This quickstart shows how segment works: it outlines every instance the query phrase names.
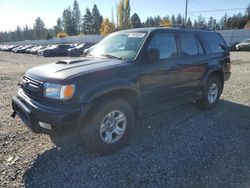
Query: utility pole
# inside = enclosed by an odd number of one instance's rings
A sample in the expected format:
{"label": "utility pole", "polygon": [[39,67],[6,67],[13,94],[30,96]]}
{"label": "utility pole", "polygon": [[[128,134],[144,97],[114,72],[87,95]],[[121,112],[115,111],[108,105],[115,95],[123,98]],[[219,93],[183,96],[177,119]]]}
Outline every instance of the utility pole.
{"label": "utility pole", "polygon": [[186,26],[187,20],[187,16],[188,4],[188,0],[186,0],[185,13],[185,19],[184,23],[185,21],[184,25]]}

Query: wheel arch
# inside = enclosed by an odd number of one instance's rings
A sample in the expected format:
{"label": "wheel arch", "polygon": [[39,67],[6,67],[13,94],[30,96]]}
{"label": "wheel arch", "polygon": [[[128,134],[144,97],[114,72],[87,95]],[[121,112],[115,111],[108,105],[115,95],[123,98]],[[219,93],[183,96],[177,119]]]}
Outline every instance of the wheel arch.
{"label": "wheel arch", "polygon": [[203,81],[203,86],[205,86],[205,84],[206,84],[209,77],[212,76],[216,76],[220,79],[222,86],[222,90],[223,92],[224,84],[224,74],[222,69],[217,67],[218,68],[214,68],[209,71],[206,75],[204,80]]}
{"label": "wheel arch", "polygon": [[87,114],[90,112],[94,105],[103,100],[113,98],[118,98],[126,100],[131,106],[136,114],[138,101],[139,94],[137,90],[133,88],[129,88],[123,87],[125,88],[118,88],[114,89],[106,90],[103,92],[97,94],[90,99],[91,105],[87,112]]}

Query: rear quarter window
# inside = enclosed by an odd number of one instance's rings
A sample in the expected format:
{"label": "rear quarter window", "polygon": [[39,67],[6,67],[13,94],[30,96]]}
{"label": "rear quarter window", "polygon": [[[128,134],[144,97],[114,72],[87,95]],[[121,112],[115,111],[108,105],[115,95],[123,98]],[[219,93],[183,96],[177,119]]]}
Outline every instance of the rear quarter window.
{"label": "rear quarter window", "polygon": [[219,53],[227,51],[221,46],[225,46],[226,47],[225,41],[224,40],[220,34],[215,32],[214,33],[212,32],[203,32],[205,33],[200,33],[200,34],[204,41],[205,40],[209,47],[212,53]]}

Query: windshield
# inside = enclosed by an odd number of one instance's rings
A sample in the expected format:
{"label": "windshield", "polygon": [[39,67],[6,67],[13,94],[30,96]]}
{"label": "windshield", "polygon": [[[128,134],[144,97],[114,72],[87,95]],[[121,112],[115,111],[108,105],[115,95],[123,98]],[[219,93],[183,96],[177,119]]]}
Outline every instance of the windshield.
{"label": "windshield", "polygon": [[49,49],[53,49],[58,47],[58,45],[53,45],[49,47],[46,48]]}
{"label": "windshield", "polygon": [[86,44],[81,44],[75,47],[75,48],[79,49],[84,47],[85,45]]}
{"label": "windshield", "polygon": [[143,43],[146,37],[147,33],[143,32],[129,32],[127,33],[119,33],[111,34],[96,45],[91,52],[90,55],[96,57],[100,57],[104,56],[109,58],[130,59],[134,59],[139,50]]}

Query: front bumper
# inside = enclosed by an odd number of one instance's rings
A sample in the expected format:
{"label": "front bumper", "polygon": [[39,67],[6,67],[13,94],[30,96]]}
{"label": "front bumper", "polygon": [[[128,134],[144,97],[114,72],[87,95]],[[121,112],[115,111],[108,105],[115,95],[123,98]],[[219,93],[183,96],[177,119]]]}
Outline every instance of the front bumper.
{"label": "front bumper", "polygon": [[[34,132],[38,133],[53,134],[53,133],[60,134],[73,130],[82,123],[86,115],[86,113],[90,106],[90,104],[63,105],[63,104],[60,105],[50,104],[42,102],[38,102],[30,98],[24,93],[22,89],[19,89],[17,96],[12,98],[12,107],[14,111],[13,116],[18,115],[23,122]],[[40,126],[38,122],[49,124],[51,128],[48,129]]]}

